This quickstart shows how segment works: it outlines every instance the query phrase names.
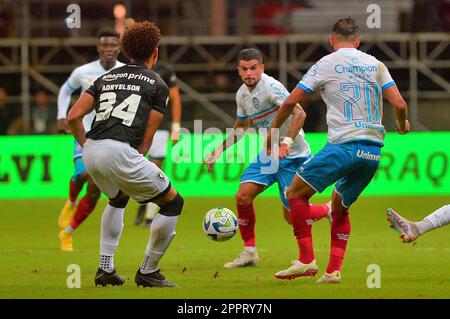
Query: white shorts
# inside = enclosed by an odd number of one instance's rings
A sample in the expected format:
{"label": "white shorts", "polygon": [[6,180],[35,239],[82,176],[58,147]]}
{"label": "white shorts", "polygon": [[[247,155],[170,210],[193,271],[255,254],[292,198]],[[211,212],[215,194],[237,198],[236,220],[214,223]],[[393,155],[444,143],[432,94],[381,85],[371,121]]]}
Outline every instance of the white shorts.
{"label": "white shorts", "polygon": [[150,158],[159,159],[164,159],[166,156],[167,148],[167,144],[169,137],[169,131],[165,130],[157,130],[155,133],[153,140],[152,145],[149,150],[148,155],[149,153]]}
{"label": "white shorts", "polygon": [[133,198],[140,203],[147,202],[163,195],[169,191],[170,187],[170,183],[167,177],[156,165],[149,161],[135,149],[126,143],[110,139],[98,140],[88,139],[83,148],[83,161],[87,171],[91,177],[103,193],[107,195],[110,199],[114,198],[118,195],[119,190]]}

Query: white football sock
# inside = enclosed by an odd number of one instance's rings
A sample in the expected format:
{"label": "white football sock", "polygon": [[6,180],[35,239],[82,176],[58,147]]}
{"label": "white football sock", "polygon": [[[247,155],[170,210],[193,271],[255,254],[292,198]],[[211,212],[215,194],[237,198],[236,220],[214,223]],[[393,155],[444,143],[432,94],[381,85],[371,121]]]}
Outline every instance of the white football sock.
{"label": "white football sock", "polygon": [[140,272],[144,274],[155,272],[158,268],[158,264],[160,260],[163,256],[168,248],[172,240],[175,235],[175,227],[179,216],[168,216],[157,214],[153,220],[150,230],[150,237],[145,252],[145,256],[140,269]]}
{"label": "white football sock", "polygon": [[100,255],[100,263],[99,268],[109,273],[112,273],[114,270],[114,256],[112,256]]}
{"label": "white football sock", "polygon": [[64,231],[65,233],[72,234],[74,230],[70,225],[68,226],[64,229]]}
{"label": "white football sock", "polygon": [[69,204],[72,206],[77,206],[78,204],[78,199],[74,199],[76,200],[73,202],[69,199],[68,200]]}
{"label": "white football sock", "polygon": [[257,253],[256,252],[256,246],[246,246],[245,245],[244,250],[250,253],[251,254]]}
{"label": "white football sock", "polygon": [[150,202],[146,204],[146,213],[145,218],[148,219],[153,220],[159,211],[160,209],[160,207],[156,204],[152,202]]}
{"label": "white football sock", "polygon": [[415,223],[416,226],[420,233],[421,234],[422,234],[433,229],[441,227],[450,224],[450,205],[445,205],[424,218],[421,222],[419,222]]}
{"label": "white football sock", "polygon": [[114,262],[113,257],[119,243],[120,238],[123,227],[124,208],[117,208],[113,207],[108,204],[105,208],[102,217],[101,222],[100,245],[100,268],[108,272],[112,272],[114,269]]}

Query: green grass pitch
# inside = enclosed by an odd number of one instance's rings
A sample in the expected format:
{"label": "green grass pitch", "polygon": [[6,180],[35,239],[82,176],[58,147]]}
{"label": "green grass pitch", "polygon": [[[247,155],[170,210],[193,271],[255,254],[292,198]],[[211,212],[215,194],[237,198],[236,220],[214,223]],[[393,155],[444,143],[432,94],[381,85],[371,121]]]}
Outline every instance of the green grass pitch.
{"label": "green grass pitch", "polygon": [[[175,298],[179,299],[196,298],[288,298],[292,299],[309,298],[450,298],[450,226],[426,234],[414,244],[403,244],[396,233],[389,228],[385,216],[385,208],[392,207],[409,218],[417,220],[445,204],[450,202],[450,197],[363,197],[351,208],[352,231],[342,272],[343,282],[339,285],[315,285],[316,278],[300,278],[290,281],[277,280],[273,273],[289,266],[291,261],[299,256],[291,227],[283,221],[279,200],[274,198],[258,198],[255,203],[257,218],[256,228],[258,249],[261,261],[257,267],[238,269],[223,269],[224,263],[235,258],[242,249],[240,234],[226,242],[220,243],[209,240],[202,232],[201,223],[205,212],[214,206],[225,206],[235,211],[234,200],[230,198],[188,198],[177,227],[177,235],[160,265],[165,275],[179,285],[180,289],[163,289],[137,288],[134,282],[134,275],[141,262],[149,234],[148,229],[133,224],[137,206],[131,201],[125,213],[125,225],[115,259],[116,268],[127,280],[123,287],[94,287],[93,280],[98,264],[100,217],[106,201],[101,201],[94,212],[74,234],[74,252],[66,253],[59,251],[58,232],[56,220],[64,200],[0,200],[1,213],[0,234],[0,298]],[[325,271],[329,252],[329,224],[326,219],[314,224],[313,231],[316,256],[319,267],[319,276]],[[66,271],[69,264],[78,264],[81,269],[81,288],[68,289],[65,282],[70,274]],[[371,264],[378,264],[381,270],[381,288],[369,289],[366,284],[369,274],[366,267]],[[323,198],[314,198],[315,203],[327,200]]]}

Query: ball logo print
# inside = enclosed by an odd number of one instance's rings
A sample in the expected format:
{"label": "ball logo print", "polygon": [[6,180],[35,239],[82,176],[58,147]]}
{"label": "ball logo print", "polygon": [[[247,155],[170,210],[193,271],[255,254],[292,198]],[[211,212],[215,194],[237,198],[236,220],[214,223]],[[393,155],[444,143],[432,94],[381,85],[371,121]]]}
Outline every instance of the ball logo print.
{"label": "ball logo print", "polygon": [[255,96],[252,101],[253,102],[253,106],[256,108],[258,108],[260,106],[260,102]]}
{"label": "ball logo print", "polygon": [[207,212],[204,218],[203,223],[203,229],[205,234],[211,239],[215,241],[225,241],[230,239],[236,234],[238,225],[238,221],[234,213],[230,210],[226,208],[221,207],[217,207],[212,209]]}

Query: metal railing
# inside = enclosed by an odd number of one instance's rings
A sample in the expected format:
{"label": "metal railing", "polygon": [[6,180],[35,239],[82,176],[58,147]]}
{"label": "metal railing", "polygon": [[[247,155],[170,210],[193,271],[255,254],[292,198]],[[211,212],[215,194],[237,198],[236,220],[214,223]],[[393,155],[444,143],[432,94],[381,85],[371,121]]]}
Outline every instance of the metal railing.
{"label": "metal railing", "polygon": [[[215,37],[205,36],[183,37],[164,37],[160,47],[160,59],[170,63],[179,75],[182,92],[187,99],[193,100],[218,119],[228,125],[233,122],[233,118],[219,107],[216,102],[224,99],[234,105],[234,92],[225,92],[203,91],[191,84],[189,72],[229,72],[236,67],[235,57],[240,49],[247,46],[259,47],[263,50],[266,70],[276,73],[279,80],[289,88],[289,84],[299,80],[303,73],[322,56],[332,51],[328,43],[328,34],[310,35],[266,36],[249,36],[243,37],[235,36]],[[419,98],[434,99],[450,98],[450,33],[383,33],[378,35],[373,34],[363,35],[363,42],[360,49],[374,55],[384,62],[396,79],[407,85],[399,85],[404,95],[409,99],[410,119],[416,128],[427,129],[420,122],[418,116],[418,102]],[[56,83],[50,78],[51,74],[69,74],[76,66],[88,62],[83,53],[97,44],[97,38],[41,38],[28,40],[20,39],[0,39],[0,74],[17,73],[21,75],[21,100],[24,120],[30,121],[30,83],[31,79],[55,94],[62,83]],[[70,64],[61,64],[53,61],[57,55],[66,57]],[[426,78],[425,82],[429,88],[424,88],[418,76]],[[399,77],[395,73],[404,74]]]}

